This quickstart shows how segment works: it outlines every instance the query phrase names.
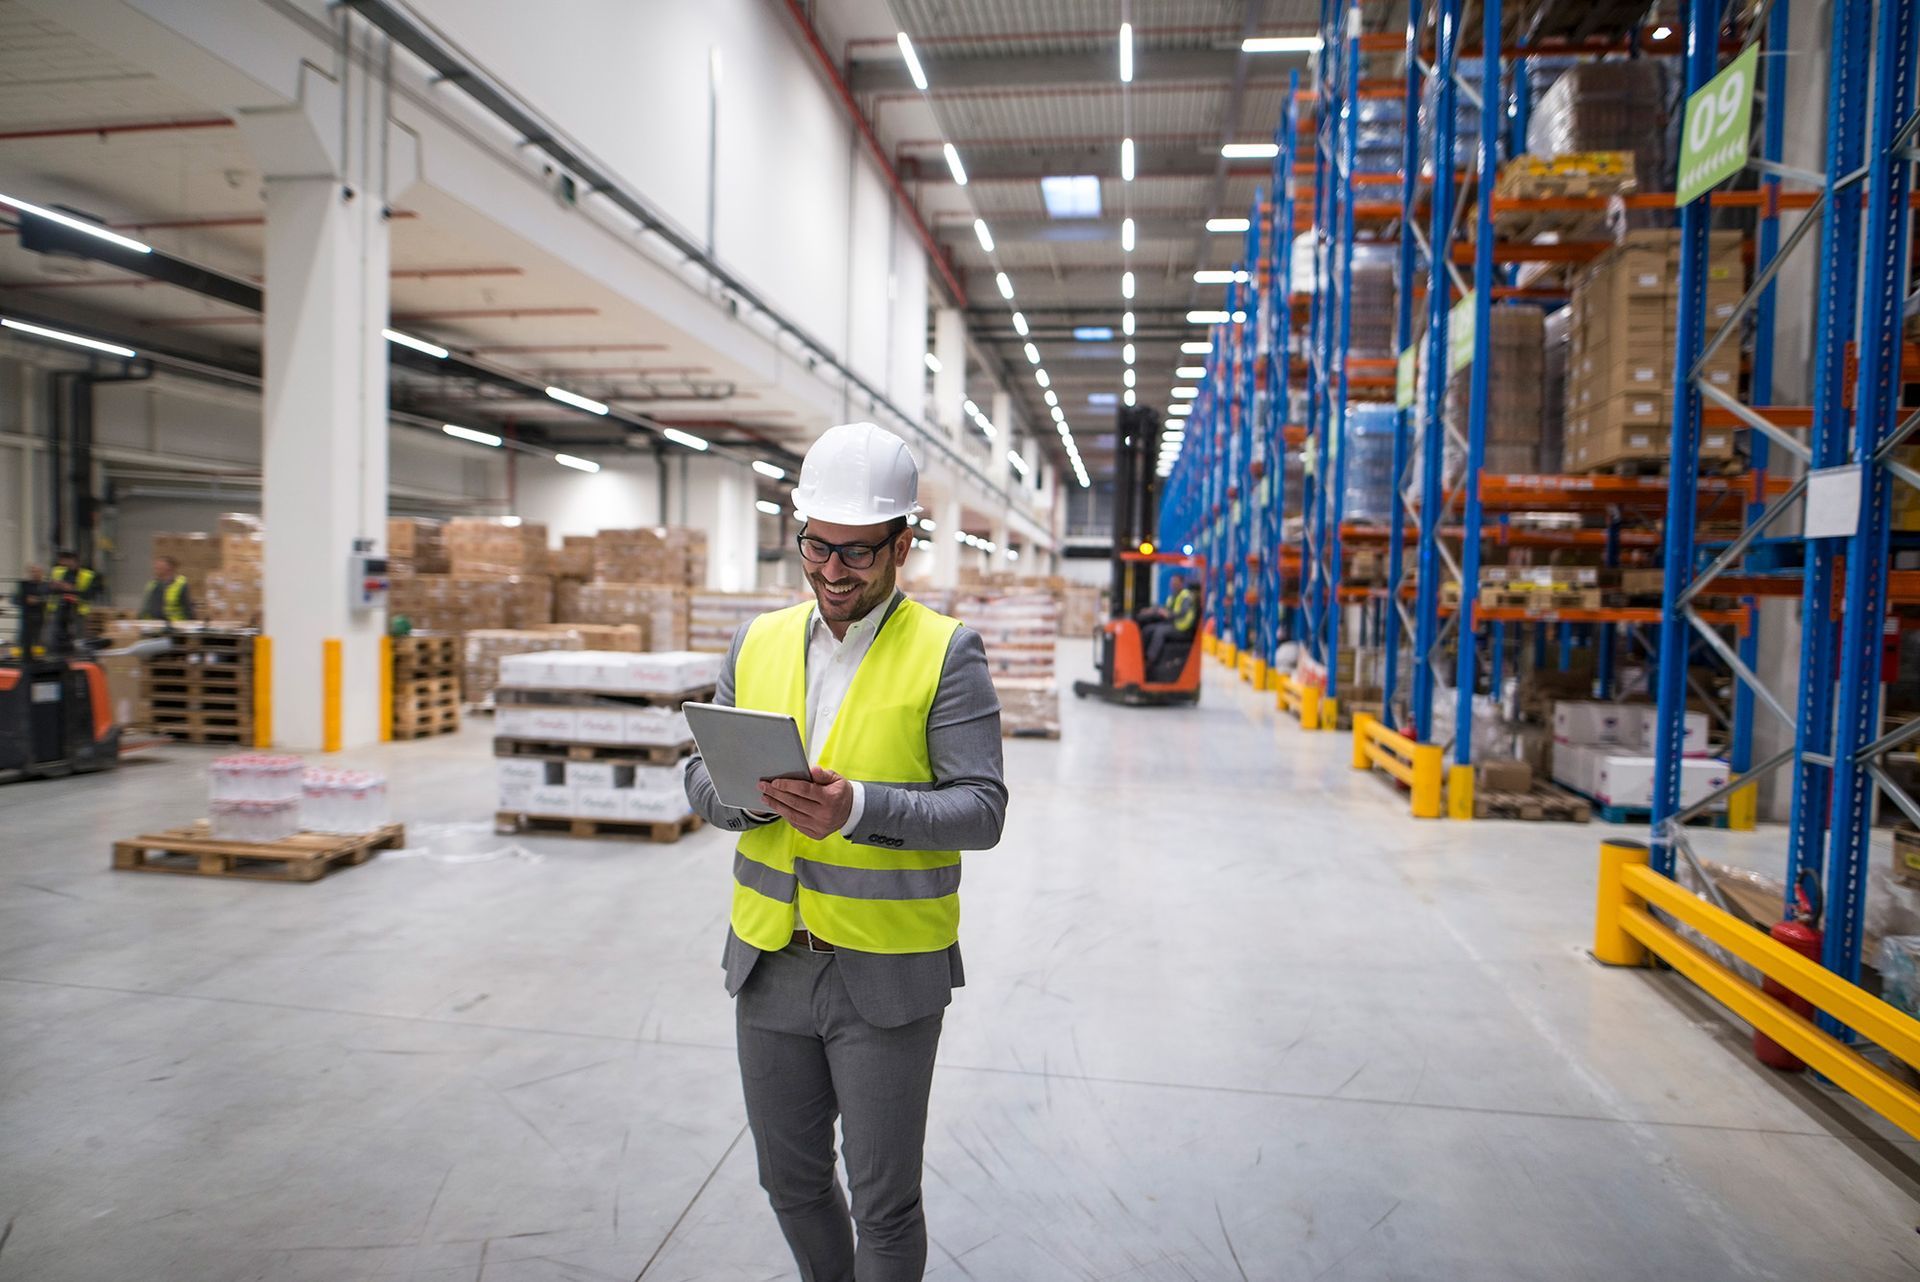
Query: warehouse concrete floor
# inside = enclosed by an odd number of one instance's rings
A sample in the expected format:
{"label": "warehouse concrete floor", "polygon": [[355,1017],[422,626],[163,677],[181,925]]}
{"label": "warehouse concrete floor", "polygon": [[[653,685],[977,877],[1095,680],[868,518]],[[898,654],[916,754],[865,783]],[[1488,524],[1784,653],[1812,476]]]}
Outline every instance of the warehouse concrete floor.
{"label": "warehouse concrete floor", "polygon": [[[1755,1068],[1735,1030],[1671,976],[1605,971],[1586,958],[1598,826],[1415,823],[1328,738],[1306,736],[1210,663],[1207,702],[1192,711],[1067,705],[1062,740],[1007,745],[1013,803],[1004,844],[967,860],[965,944],[970,981],[948,1016],[929,1139],[930,1277],[945,1279],[1561,1279],[1908,1278],[1920,1267],[1914,1145],[1880,1140],[1815,1085]],[[671,847],[523,838],[431,826],[486,817],[493,783],[484,720],[458,736],[351,754],[390,772],[398,810],[430,852],[387,857],[308,886],[108,873],[109,840],[200,814],[202,751],[176,748],[107,777],[0,789],[0,1280],[603,1279],[720,1282],[793,1276],[752,1172],[718,962],[729,878],[727,840],[710,830]],[[1779,838],[1765,833],[1719,840],[1763,863]]]}

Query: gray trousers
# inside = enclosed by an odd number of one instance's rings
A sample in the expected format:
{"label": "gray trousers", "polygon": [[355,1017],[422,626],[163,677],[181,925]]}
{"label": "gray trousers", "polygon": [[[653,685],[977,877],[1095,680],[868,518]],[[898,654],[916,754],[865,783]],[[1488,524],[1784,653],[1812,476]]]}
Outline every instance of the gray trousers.
{"label": "gray trousers", "polygon": [[[870,1024],[853,1008],[832,955],[793,947],[761,956],[735,1001],[738,1053],[760,1178],[806,1282],[916,1282],[924,1275],[927,1239],[921,1192],[924,1139],[931,1082],[943,1013],[887,1030]],[[840,1118],[852,1204],[851,1215],[837,1179],[834,1147],[835,1116]]]}

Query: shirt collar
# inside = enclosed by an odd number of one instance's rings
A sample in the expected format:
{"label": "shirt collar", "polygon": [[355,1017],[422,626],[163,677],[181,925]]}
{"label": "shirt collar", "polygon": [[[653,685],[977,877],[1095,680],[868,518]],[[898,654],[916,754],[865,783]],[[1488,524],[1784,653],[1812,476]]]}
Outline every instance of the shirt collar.
{"label": "shirt collar", "polygon": [[[895,591],[889,599],[849,625],[846,637],[836,639],[840,645],[867,631],[877,630],[905,594],[897,586]],[[810,636],[823,627],[825,622],[821,615],[816,601],[810,616],[809,630]],[[832,636],[829,628],[828,635]]]}

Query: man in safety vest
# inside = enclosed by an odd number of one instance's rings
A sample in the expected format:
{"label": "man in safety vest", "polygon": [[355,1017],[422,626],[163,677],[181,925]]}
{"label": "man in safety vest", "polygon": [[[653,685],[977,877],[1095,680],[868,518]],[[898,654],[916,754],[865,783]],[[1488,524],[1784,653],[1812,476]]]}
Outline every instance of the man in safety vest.
{"label": "man in safety vest", "polygon": [[[791,714],[801,727],[813,771],[811,781],[765,781],[763,812],[721,805],[701,757],[689,760],[685,789],[694,808],[715,824],[739,832],[725,960],[727,990],[735,996],[738,1055],[761,1179],[804,1278],[825,1282],[895,1282],[922,1278],[928,1246],[920,1187],[928,1099],[943,1014],[963,976],[957,942],[961,850],[986,850],[999,842],[1005,810],[999,707],[978,633],[901,595],[895,580],[912,547],[907,518],[918,513],[917,466],[901,438],[868,422],[832,427],[808,451],[793,498],[803,525],[798,544],[815,601],[759,616],[736,635],[719,679],[717,703]],[[839,1118],[852,1197],[851,1216],[836,1174],[834,1124]]]}
{"label": "man in safety vest", "polygon": [[176,562],[166,555],[154,558],[153,567],[154,578],[146,585],[139,616],[143,619],[162,619],[171,623],[182,622],[194,618],[193,603],[187,579],[179,573]]}
{"label": "man in safety vest", "polygon": [[56,564],[49,577],[54,582],[72,584],[76,614],[83,616],[90,612],[90,604],[99,598],[101,584],[98,574],[92,568],[82,566],[76,552],[68,547],[57,551]]}
{"label": "man in safety vest", "polygon": [[1173,638],[1191,636],[1198,621],[1198,598],[1194,590],[1187,586],[1183,575],[1175,574],[1170,581],[1171,593],[1168,606],[1144,612],[1140,621],[1143,635],[1145,667],[1150,675],[1166,646]]}

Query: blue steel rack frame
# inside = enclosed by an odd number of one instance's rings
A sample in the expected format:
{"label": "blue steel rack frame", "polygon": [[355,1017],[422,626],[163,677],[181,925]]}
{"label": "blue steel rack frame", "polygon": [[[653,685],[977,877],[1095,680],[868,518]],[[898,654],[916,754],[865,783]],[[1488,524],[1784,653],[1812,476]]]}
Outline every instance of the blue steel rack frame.
{"label": "blue steel rack frame", "polygon": [[[1886,753],[1920,733],[1920,722],[1879,734],[1881,630],[1889,604],[1891,486],[1920,480],[1894,453],[1920,426],[1920,415],[1901,408],[1902,319],[1912,284],[1910,254],[1913,141],[1917,128],[1915,63],[1920,54],[1920,16],[1913,1],[1834,0],[1832,16],[1825,173],[1809,176],[1779,165],[1777,115],[1785,109],[1786,59],[1769,58],[1759,169],[1773,191],[1783,182],[1815,180],[1815,206],[1783,244],[1762,230],[1760,273],[1728,322],[1710,338],[1705,331],[1706,202],[1697,199],[1682,212],[1680,296],[1676,321],[1676,367],[1693,375],[1676,385],[1652,831],[1652,863],[1671,876],[1678,856],[1694,860],[1683,822],[1758,778],[1791,764],[1792,798],[1788,835],[1788,885],[1810,870],[1824,882],[1827,918],[1822,963],[1840,977],[1857,983],[1865,908],[1869,837],[1878,790],[1918,823],[1920,806],[1894,783],[1881,764]],[[1741,563],[1772,523],[1810,487],[1807,475],[1751,515],[1740,537],[1693,574],[1692,524],[1699,479],[1698,445],[1703,399],[1733,413],[1751,432],[1757,462],[1764,463],[1763,440],[1801,460],[1822,483],[1854,489],[1860,515],[1851,532],[1803,539],[1802,636],[1798,694],[1791,709],[1700,617],[1693,603],[1720,576]],[[1738,402],[1698,377],[1702,365],[1768,292],[1781,263],[1817,226],[1819,254],[1813,353],[1813,421],[1805,443],[1751,405]],[[1678,777],[1691,632],[1727,661],[1741,687],[1794,729],[1793,747],[1749,768],[1715,795],[1681,807]],[[1711,0],[1689,0],[1687,87],[1694,92],[1718,71],[1718,6]],[[1786,4],[1776,3],[1767,18],[1776,50],[1785,44]],[[1840,613],[1834,611],[1836,578],[1844,562]],[[1856,357],[1848,396],[1848,352]]]}

